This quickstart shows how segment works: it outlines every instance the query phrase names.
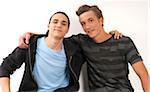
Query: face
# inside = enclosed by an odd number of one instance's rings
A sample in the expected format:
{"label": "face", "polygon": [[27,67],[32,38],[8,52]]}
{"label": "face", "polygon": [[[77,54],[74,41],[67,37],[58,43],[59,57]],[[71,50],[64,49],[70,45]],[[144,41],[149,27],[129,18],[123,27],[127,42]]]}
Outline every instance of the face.
{"label": "face", "polygon": [[90,10],[90,11],[85,12],[79,16],[79,19],[84,31],[86,32],[89,37],[93,38],[97,37],[100,33],[102,28],[103,28],[102,23],[103,25],[103,18],[98,19],[98,18],[93,11]]}
{"label": "face", "polygon": [[64,38],[65,34],[67,33],[69,28],[68,25],[68,20],[66,16],[60,13],[56,13],[58,14],[53,15],[53,17],[52,17],[50,22],[48,26],[49,32],[50,35],[58,38]]}

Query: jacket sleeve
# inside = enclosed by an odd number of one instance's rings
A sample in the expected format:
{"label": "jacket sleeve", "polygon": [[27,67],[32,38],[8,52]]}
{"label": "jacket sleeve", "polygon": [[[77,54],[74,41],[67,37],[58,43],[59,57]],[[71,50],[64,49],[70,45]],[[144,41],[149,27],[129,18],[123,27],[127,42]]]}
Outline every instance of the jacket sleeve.
{"label": "jacket sleeve", "polygon": [[22,49],[18,47],[14,49],[14,51],[5,58],[3,60],[2,64],[0,66],[0,77],[9,77],[11,73],[12,75],[14,71],[18,68],[20,68],[23,63],[23,61],[24,63],[26,59],[27,49]]}

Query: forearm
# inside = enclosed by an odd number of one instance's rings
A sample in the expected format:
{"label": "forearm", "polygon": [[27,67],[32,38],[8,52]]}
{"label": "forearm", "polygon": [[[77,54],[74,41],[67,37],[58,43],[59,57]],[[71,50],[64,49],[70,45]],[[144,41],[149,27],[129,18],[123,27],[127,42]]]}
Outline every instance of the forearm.
{"label": "forearm", "polygon": [[148,92],[150,92],[150,77],[149,75],[149,79],[148,88]]}
{"label": "forearm", "polygon": [[142,76],[141,74],[140,78],[143,90],[145,91],[143,92],[150,92],[148,91],[149,89],[149,79],[148,75],[146,76]]}
{"label": "forearm", "polygon": [[149,75],[147,70],[143,62],[141,61],[140,61],[136,63],[132,65],[132,66],[136,73],[139,77],[141,82],[142,87],[144,91],[145,92],[150,92],[148,91],[149,81]]}
{"label": "forearm", "polygon": [[1,77],[0,80],[2,91],[3,92],[11,92],[10,89],[10,78],[8,77]]}

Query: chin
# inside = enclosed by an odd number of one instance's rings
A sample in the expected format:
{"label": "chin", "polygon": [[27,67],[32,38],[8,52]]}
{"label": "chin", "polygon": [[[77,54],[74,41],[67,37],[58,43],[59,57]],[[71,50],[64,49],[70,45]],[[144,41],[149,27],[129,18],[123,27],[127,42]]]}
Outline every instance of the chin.
{"label": "chin", "polygon": [[95,35],[89,34],[87,35],[91,38],[95,37],[93,36]]}
{"label": "chin", "polygon": [[90,33],[87,33],[88,36],[92,38],[94,37],[94,33],[92,32],[88,32]]}

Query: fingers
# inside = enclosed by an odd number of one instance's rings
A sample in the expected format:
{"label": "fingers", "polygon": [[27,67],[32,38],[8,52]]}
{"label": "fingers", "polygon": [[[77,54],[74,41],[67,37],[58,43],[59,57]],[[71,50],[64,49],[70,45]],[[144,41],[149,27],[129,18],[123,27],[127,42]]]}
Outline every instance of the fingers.
{"label": "fingers", "polygon": [[18,47],[23,48],[28,48],[29,40],[30,38],[33,34],[29,32],[24,33],[21,37],[20,35],[19,41],[19,43]]}
{"label": "fingers", "polygon": [[25,42],[25,40],[23,36],[20,36],[19,38],[19,42],[18,47],[21,48],[28,48],[28,46]]}
{"label": "fingers", "polygon": [[114,39],[120,39],[122,37],[122,33],[121,33],[118,31],[117,30],[114,30],[109,32],[111,35],[114,35]]}
{"label": "fingers", "polygon": [[120,39],[122,37],[122,33],[121,33],[117,31],[115,31],[114,38],[116,39]]}
{"label": "fingers", "polygon": [[113,30],[109,32],[109,34],[114,35],[116,30]]}
{"label": "fingers", "polygon": [[25,44],[29,44],[29,40],[31,36],[31,33],[29,32],[27,32],[23,34],[23,39],[21,40],[24,40]]}

